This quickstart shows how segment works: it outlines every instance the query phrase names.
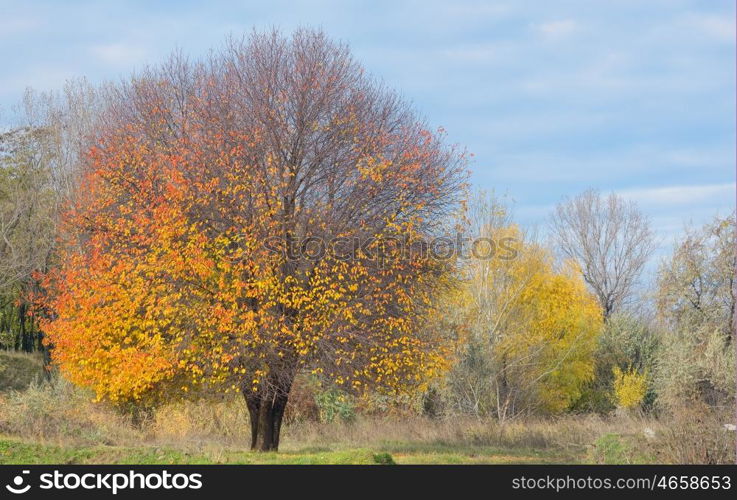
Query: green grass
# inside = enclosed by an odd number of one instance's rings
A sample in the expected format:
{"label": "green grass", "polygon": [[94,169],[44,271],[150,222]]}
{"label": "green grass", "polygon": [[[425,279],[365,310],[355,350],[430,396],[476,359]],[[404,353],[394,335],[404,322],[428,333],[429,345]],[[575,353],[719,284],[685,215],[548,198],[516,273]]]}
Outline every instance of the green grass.
{"label": "green grass", "polygon": [[257,453],[240,449],[210,449],[196,452],[156,446],[120,447],[116,446],[63,446],[29,442],[3,437],[0,441],[0,464],[215,464],[219,463],[234,464],[286,464],[309,465],[332,464],[482,464],[523,463],[570,463],[572,457],[545,452],[518,450],[504,450],[487,447],[458,447],[388,443],[385,449],[352,448],[338,449],[309,448],[283,451],[278,453]]}
{"label": "green grass", "polygon": [[25,389],[32,383],[40,379],[44,376],[43,362],[40,354],[36,353],[31,354],[11,351],[0,351],[0,391],[17,390],[21,390]]}
{"label": "green grass", "polygon": [[493,464],[534,463],[542,464],[579,462],[582,458],[583,450],[575,450],[579,453],[572,453],[566,450],[538,450],[522,448],[504,448],[489,446],[478,446],[460,445],[449,443],[418,443],[396,442],[385,444],[384,449],[391,454],[397,463],[426,464]]}
{"label": "green grass", "polygon": [[84,464],[107,463],[134,464],[207,463],[207,462],[174,450],[166,450],[154,448],[131,448],[131,449],[101,446],[91,447],[60,446],[25,442],[12,439],[1,439],[0,444],[0,464]]}
{"label": "green grass", "polygon": [[658,460],[652,454],[644,453],[637,450],[636,442],[632,442],[638,437],[617,434],[613,433],[608,433],[603,435],[595,441],[590,452],[589,460],[594,463],[601,464],[641,464],[654,463]]}

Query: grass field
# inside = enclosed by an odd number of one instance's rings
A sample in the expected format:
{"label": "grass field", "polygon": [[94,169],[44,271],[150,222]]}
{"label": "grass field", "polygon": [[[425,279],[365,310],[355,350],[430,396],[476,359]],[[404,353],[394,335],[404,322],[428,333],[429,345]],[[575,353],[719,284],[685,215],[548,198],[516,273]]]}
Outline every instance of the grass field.
{"label": "grass field", "polygon": [[568,415],[554,419],[515,420],[503,424],[495,420],[458,417],[431,419],[409,414],[357,415],[353,421],[318,422],[307,420],[288,422],[283,429],[279,453],[254,453],[249,450],[250,427],[245,406],[240,398],[216,401],[183,402],[162,407],[140,427],[132,425],[130,418],[107,406],[92,401],[92,395],[60,379],[45,383],[40,360],[34,356],[0,353],[0,464],[402,464],[447,464],[566,463],[620,464],[660,462],[667,463],[702,463],[715,459],[722,462],[733,460],[733,433],[725,430],[721,420],[709,421],[698,414],[683,421],[665,421],[634,415],[603,417],[592,415]]}
{"label": "grass field", "polygon": [[419,446],[408,443],[389,444],[372,449],[362,448],[331,449],[325,448],[286,449],[277,453],[254,453],[243,449],[213,448],[196,451],[188,451],[156,446],[125,447],[121,446],[64,446],[26,442],[12,438],[0,439],[0,464],[237,464],[456,464],[550,463],[572,463],[574,457],[530,450],[507,450],[488,447],[465,447],[444,445],[434,446]]}

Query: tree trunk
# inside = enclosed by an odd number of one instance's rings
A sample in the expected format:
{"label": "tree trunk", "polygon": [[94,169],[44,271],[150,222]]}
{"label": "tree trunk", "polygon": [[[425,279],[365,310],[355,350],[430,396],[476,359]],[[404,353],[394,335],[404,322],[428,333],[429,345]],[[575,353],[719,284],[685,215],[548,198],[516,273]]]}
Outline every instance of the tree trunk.
{"label": "tree trunk", "polygon": [[251,425],[251,449],[259,451],[278,451],[281,426],[284,413],[286,407],[291,386],[291,379],[287,383],[275,384],[267,384],[268,387],[263,387],[258,391],[252,391],[250,387],[243,388],[243,394],[248,408]]}
{"label": "tree trunk", "polygon": [[27,313],[26,304],[23,302],[21,302],[18,307],[19,321],[19,329],[21,340],[21,347],[24,352],[33,352],[32,332],[27,331],[26,324],[26,319]]}

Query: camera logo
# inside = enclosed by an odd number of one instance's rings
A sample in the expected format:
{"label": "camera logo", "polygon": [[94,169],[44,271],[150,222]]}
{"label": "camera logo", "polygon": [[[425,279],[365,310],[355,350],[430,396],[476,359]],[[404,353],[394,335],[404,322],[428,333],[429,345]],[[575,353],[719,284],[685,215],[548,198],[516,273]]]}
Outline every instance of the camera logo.
{"label": "camera logo", "polygon": [[[22,486],[24,482],[24,478],[22,475],[18,475],[13,478],[13,482],[14,486],[6,485],[6,489],[12,493],[17,494],[22,494],[27,492],[31,487],[31,485]],[[28,474],[31,472],[28,470],[23,470],[21,474]]]}

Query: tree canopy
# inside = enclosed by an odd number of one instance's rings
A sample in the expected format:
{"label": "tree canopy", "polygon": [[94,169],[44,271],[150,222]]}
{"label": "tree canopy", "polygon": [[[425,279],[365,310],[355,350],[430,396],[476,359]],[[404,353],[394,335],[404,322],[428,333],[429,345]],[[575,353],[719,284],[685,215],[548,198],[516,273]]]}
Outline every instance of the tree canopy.
{"label": "tree canopy", "polygon": [[[365,75],[345,46],[331,42],[321,32],[297,31],[291,38],[272,32],[229,41],[224,49],[197,63],[176,55],[161,67],[149,69],[112,91],[99,129],[93,134],[78,195],[63,218],[60,267],[44,276],[45,294],[40,300],[46,311],[42,324],[61,370],[74,382],[94,388],[99,398],[120,402],[151,400],[206,389],[242,391],[251,414],[253,447],[264,450],[278,447],[280,422],[296,372],[307,369],[354,391],[370,386],[395,390],[418,385],[446,364],[442,343],[419,327],[450,270],[448,263],[405,249],[432,236],[461,198],[465,174],[465,153],[445,144],[441,133],[431,131],[398,96]],[[345,242],[361,241],[346,254]]]}

